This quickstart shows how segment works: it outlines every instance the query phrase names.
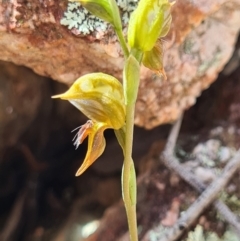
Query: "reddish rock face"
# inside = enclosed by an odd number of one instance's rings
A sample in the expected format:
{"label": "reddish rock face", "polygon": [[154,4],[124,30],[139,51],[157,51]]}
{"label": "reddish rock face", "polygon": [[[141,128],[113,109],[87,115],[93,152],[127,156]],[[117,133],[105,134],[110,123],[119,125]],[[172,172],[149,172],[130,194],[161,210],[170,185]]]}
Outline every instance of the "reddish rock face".
{"label": "reddish rock face", "polygon": [[[240,13],[239,9],[240,0],[214,0],[210,1],[202,0],[196,0],[188,1],[178,0],[172,10],[173,21],[171,30],[166,38],[164,45],[165,49],[164,64],[168,80],[164,81],[156,76],[149,70],[142,68],[142,77],[136,111],[135,123],[146,128],[152,128],[158,125],[174,121],[184,109],[188,108],[195,103],[196,97],[214,81],[220,71],[231,56],[240,25]],[[120,79],[123,65],[123,59],[116,38],[109,32],[97,39],[96,35],[79,38],[59,24],[67,5],[61,1],[37,1],[13,1],[0,3],[0,59],[29,67],[39,74],[50,77],[63,83],[70,84],[80,76],[87,73],[99,71],[111,74]]]}

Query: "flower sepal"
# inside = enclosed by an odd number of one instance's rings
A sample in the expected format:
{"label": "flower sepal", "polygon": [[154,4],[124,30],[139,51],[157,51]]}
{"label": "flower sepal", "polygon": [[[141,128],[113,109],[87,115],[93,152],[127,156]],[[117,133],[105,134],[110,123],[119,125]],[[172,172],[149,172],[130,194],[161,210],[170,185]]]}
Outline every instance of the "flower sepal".
{"label": "flower sepal", "polygon": [[76,80],[72,86],[65,93],[51,97],[54,98],[59,98],[67,100],[77,108],[90,119],[95,122],[99,122],[108,124],[109,128],[118,129],[122,127],[125,123],[125,109],[123,88],[121,83],[117,79],[112,76],[102,73],[94,73],[90,74],[87,74],[83,76]]}
{"label": "flower sepal", "polygon": [[164,80],[168,79],[167,78],[163,65],[163,44],[161,40],[158,40],[155,45],[150,51],[146,51],[143,56],[142,62],[144,66],[155,72],[157,75],[163,77]]}

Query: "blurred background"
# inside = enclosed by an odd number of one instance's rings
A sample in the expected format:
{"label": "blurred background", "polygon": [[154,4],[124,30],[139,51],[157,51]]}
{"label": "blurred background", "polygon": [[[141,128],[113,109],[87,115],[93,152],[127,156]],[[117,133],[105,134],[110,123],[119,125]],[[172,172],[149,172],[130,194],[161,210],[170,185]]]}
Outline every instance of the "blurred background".
{"label": "blurred background", "polygon": [[[101,158],[80,177],[75,177],[75,173],[83,161],[86,151],[87,140],[75,151],[72,140],[76,133],[71,131],[85,123],[86,119],[79,111],[66,101],[51,99],[51,96],[65,91],[67,86],[47,78],[39,76],[29,69],[6,62],[0,62],[0,241],[81,241],[97,228],[100,219],[107,208],[119,202],[121,198],[121,177],[122,155],[121,150],[116,141],[112,131],[106,131],[107,147]],[[186,112],[181,133],[190,133],[195,136],[202,130],[217,124],[231,123],[239,127],[240,121],[240,41],[238,41],[232,58],[221,73],[216,82],[199,97],[196,104]],[[141,159],[149,150],[154,143],[160,140],[165,141],[171,125],[164,125],[151,130],[135,127],[134,160],[136,161],[137,171],[141,168]]]}

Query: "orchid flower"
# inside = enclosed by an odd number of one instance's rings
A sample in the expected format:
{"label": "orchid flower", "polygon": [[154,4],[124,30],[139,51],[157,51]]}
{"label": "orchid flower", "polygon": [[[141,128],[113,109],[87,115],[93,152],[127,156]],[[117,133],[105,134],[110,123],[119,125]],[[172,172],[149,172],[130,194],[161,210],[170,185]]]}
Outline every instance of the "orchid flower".
{"label": "orchid flower", "polygon": [[109,75],[101,73],[91,73],[83,76],[76,80],[67,92],[52,97],[67,100],[77,108],[90,119],[85,124],[81,126],[75,139],[75,144],[77,148],[88,136],[88,148],[86,156],[83,163],[77,171],[76,176],[81,175],[90,165],[94,163],[99,156],[103,153],[106,143],[103,133],[107,128],[111,128],[117,131],[125,125],[125,109],[123,89],[122,84],[115,78]]}
{"label": "orchid flower", "polygon": [[170,28],[171,23],[172,19],[171,12],[171,8],[174,3],[169,2],[169,0],[140,0],[137,8],[132,14],[129,22],[128,33],[128,42],[131,48],[131,52],[133,52],[135,56],[142,55],[142,62],[144,66],[152,70],[157,74],[161,76],[166,80],[166,75],[163,68],[163,48],[161,38],[166,36]]}

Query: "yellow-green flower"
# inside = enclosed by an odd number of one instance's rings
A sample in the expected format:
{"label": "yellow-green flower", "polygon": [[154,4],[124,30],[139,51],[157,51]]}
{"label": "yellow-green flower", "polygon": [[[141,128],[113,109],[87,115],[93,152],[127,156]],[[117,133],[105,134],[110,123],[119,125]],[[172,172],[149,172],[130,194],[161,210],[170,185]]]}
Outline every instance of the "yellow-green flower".
{"label": "yellow-green flower", "polygon": [[82,143],[84,139],[88,136],[88,148],[86,156],[83,163],[76,174],[77,176],[82,174],[103,152],[105,148],[105,140],[103,133],[105,129],[110,128],[117,130],[124,126],[125,122],[125,108],[122,84],[115,78],[109,75],[101,73],[93,73],[81,77],[77,80],[74,83],[67,92],[59,95],[53,96],[53,98],[60,98],[69,101],[89,118],[90,120],[80,127],[75,142],[76,147]]}
{"label": "yellow-green flower", "polygon": [[141,51],[142,52],[150,51],[154,46],[158,38],[165,36],[169,30],[172,18],[170,12],[172,4],[167,0],[140,0],[137,8],[132,14],[130,18],[128,30],[128,42],[130,47]]}

